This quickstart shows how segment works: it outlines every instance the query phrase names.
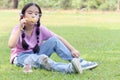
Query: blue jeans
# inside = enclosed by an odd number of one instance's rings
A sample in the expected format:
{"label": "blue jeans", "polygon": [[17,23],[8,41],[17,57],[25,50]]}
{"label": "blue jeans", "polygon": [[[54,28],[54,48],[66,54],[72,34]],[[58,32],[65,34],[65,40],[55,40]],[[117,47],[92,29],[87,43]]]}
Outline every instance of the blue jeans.
{"label": "blue jeans", "polygon": [[[58,56],[60,56],[62,59],[70,61],[74,58],[73,57],[71,53],[67,47],[56,37],[54,37],[56,36],[52,37],[47,40],[40,46],[40,50],[39,53],[33,53],[33,51],[21,53],[17,56],[17,60],[15,62],[17,63],[14,63],[18,66],[23,66],[25,62],[25,60],[29,61],[29,62],[32,66],[33,67],[38,68],[42,68],[42,67],[39,62],[41,61],[39,59],[40,55],[45,55],[49,57],[50,57],[53,52],[56,52]],[[65,64],[67,63],[64,63],[56,62],[49,58],[48,61],[51,66],[51,70],[54,70],[67,73],[75,72],[75,71],[71,63]]]}

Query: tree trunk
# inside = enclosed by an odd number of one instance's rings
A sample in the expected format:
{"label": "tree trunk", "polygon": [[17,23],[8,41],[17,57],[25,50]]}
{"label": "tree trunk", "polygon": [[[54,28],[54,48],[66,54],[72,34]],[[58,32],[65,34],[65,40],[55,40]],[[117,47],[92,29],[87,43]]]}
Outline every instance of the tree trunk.
{"label": "tree trunk", "polygon": [[118,11],[120,11],[120,0],[118,0],[117,12]]}
{"label": "tree trunk", "polygon": [[13,0],[13,8],[16,9],[17,9],[18,5],[18,0]]}

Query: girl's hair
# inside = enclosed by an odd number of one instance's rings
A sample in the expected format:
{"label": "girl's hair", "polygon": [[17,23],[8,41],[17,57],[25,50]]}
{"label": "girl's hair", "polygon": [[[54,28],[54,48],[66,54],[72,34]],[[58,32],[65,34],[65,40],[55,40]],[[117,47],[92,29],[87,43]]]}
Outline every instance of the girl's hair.
{"label": "girl's hair", "polygon": [[[39,46],[38,45],[39,41],[40,29],[39,30],[40,24],[40,18],[39,19],[37,22],[36,27],[37,27],[36,30],[36,34],[37,44],[34,46],[33,51],[35,53],[39,52]],[[37,4],[33,3],[29,3],[27,4],[23,7],[23,8],[21,12],[21,18],[19,19],[23,19],[24,14],[25,16],[25,12],[30,6],[34,6],[33,5],[37,7],[39,11],[39,18],[40,16],[41,18],[42,12],[40,8]],[[22,47],[26,50],[27,50],[29,46],[25,40],[24,37],[25,39],[25,34],[24,29],[25,31],[25,25],[24,27],[21,35],[22,37]]]}

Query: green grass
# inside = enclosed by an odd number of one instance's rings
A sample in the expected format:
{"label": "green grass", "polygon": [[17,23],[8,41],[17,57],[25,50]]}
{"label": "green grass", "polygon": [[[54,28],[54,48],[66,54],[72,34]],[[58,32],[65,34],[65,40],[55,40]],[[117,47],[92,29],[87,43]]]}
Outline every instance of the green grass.
{"label": "green grass", "polygon": [[[0,13],[0,55],[0,80],[120,80],[120,31],[120,14],[111,12],[109,13],[101,13],[103,12],[97,13],[90,13],[64,12],[66,13],[61,12],[57,12],[53,11],[49,12],[43,10],[42,23],[42,24],[46,26],[54,32],[62,36],[71,43],[74,47],[80,51],[81,55],[81,57],[85,58],[87,60],[94,61],[98,62],[99,65],[96,69],[92,70],[87,70],[82,74],[64,74],[60,72],[55,72],[43,70],[36,70],[34,69],[32,74],[25,74],[22,72],[22,68],[14,66],[9,63],[10,54],[10,50],[7,45],[8,40],[12,29],[19,21],[19,10],[13,11],[15,10],[1,10]],[[61,60],[56,54],[52,54],[51,58],[56,61],[66,62],[68,61]]]}

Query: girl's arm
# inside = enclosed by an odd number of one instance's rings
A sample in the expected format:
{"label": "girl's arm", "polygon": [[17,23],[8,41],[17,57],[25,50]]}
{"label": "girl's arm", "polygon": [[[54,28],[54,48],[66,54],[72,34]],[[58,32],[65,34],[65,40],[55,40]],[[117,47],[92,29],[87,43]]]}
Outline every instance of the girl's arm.
{"label": "girl's arm", "polygon": [[[21,31],[20,27],[18,28],[17,28],[16,32],[13,32],[15,33],[11,35],[8,42],[8,46],[11,48],[14,48],[16,45],[18,41]],[[20,25],[19,24],[19,26],[20,26]]]}
{"label": "girl's arm", "polygon": [[64,44],[71,52],[74,57],[79,57],[80,55],[79,56],[79,51],[78,51],[66,40],[60,36],[57,35],[57,36]]}
{"label": "girl's arm", "polygon": [[23,19],[19,22],[21,23],[19,24],[17,29],[14,33],[14,34],[11,35],[8,42],[8,46],[11,48],[14,48],[16,45],[18,41],[21,31],[23,28],[26,21],[27,20]]}

